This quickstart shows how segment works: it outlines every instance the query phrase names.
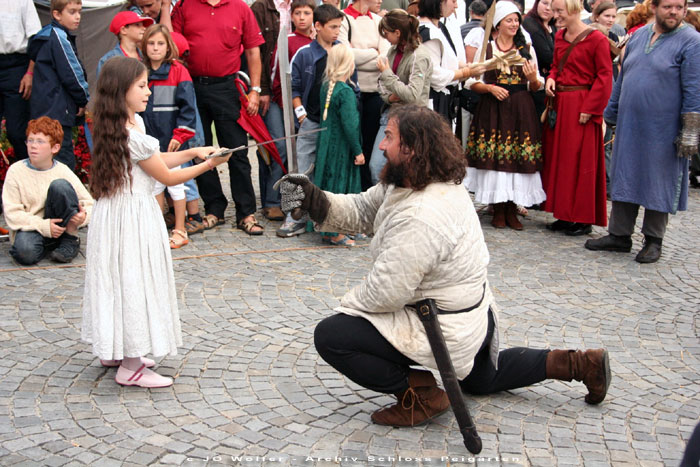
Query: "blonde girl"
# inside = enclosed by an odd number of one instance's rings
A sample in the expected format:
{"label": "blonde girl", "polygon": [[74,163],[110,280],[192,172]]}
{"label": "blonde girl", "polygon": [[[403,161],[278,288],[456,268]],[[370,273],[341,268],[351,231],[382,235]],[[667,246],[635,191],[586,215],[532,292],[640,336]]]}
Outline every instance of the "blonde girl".
{"label": "blonde girl", "polygon": [[[365,161],[361,143],[360,128],[360,120],[354,83],[347,84],[355,72],[354,57],[350,48],[343,44],[339,44],[332,47],[328,54],[326,72],[326,81],[322,86],[320,100],[323,106],[321,114],[321,128],[327,129],[320,132],[317,142],[317,150],[315,174],[315,182],[321,189],[335,193],[358,193],[362,192],[359,166],[363,165]],[[354,246],[354,239],[339,233],[324,233],[321,238],[335,245]]]}

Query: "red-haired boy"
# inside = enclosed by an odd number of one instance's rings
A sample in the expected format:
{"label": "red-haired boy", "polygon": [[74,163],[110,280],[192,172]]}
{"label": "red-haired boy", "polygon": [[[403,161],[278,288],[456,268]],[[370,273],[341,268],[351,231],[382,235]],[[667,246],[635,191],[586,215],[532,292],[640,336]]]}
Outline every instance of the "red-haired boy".
{"label": "red-haired boy", "polygon": [[58,121],[44,116],[28,122],[26,143],[29,158],[13,163],[8,170],[2,193],[4,216],[10,230],[12,244],[9,253],[18,263],[25,265],[35,264],[49,252],[54,261],[65,263],[71,262],[79,252],[78,228],[87,225],[94,201],[85,187],[75,174],[64,164],[54,161],[54,156],[59,152],[63,138],[63,128]]}

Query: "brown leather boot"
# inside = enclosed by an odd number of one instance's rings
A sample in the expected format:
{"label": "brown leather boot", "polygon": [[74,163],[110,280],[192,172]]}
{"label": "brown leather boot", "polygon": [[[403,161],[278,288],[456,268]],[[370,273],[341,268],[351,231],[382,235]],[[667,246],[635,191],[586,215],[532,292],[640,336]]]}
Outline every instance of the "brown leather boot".
{"label": "brown leather boot", "polygon": [[518,218],[517,207],[515,203],[511,202],[507,202],[505,212],[505,219],[507,226],[515,230],[523,230],[523,226],[521,222],[520,222]]}
{"label": "brown leather boot", "polygon": [[583,382],[589,391],[585,398],[586,403],[597,404],[603,401],[606,396],[611,379],[611,375],[608,354],[605,349],[596,349],[583,351],[565,350],[551,350],[547,356],[546,363],[546,377],[567,381],[575,380]]}
{"label": "brown leather boot", "polygon": [[506,203],[497,203],[493,205],[493,216],[491,224],[494,228],[505,228],[506,222],[505,216],[506,214],[505,209]]}
{"label": "brown leather boot", "polygon": [[449,410],[450,405],[446,392],[438,387],[435,379],[432,373],[428,371],[411,369],[408,376],[409,388],[401,393],[397,394],[398,403],[390,407],[375,411],[370,417],[375,424],[399,427],[411,427],[421,425]]}

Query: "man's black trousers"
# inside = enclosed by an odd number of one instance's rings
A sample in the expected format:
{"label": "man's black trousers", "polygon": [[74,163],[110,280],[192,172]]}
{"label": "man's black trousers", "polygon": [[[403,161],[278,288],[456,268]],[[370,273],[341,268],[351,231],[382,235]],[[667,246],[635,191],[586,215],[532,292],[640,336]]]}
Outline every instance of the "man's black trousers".
{"label": "man's black trousers", "polygon": [[[337,370],[359,385],[378,392],[390,394],[400,394],[409,387],[407,379],[410,366],[419,365],[395,349],[376,329],[371,323],[363,318],[340,314],[336,314],[321,321],[315,329],[314,338],[316,349],[324,360]],[[495,325],[491,310],[489,310],[487,334],[475,358],[472,372],[460,384],[464,391],[471,394],[488,394],[526,386],[542,381],[546,378],[546,357],[550,351],[516,347],[498,352],[498,370],[491,362],[489,348]]]}
{"label": "man's black trousers", "polygon": [[[239,95],[234,84],[233,75],[228,79],[213,83],[209,83],[193,77],[197,104],[205,134],[206,145],[211,145],[213,141],[211,126],[214,122],[218,143],[221,147],[232,148],[247,144],[247,135],[237,122],[240,115],[240,106]],[[251,167],[246,150],[234,152],[228,163],[231,191],[236,210],[236,223],[256,211],[255,196],[251,178]],[[204,203],[206,214],[212,214],[223,220],[227,201],[222,189],[217,171],[213,169],[196,178],[200,195]]]}

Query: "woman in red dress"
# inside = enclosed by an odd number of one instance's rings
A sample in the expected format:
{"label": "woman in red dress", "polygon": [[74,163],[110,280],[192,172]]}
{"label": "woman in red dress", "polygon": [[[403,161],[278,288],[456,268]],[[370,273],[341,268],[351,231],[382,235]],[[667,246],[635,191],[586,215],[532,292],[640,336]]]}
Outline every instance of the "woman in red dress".
{"label": "woman in red dress", "polygon": [[[591,224],[607,226],[605,165],[602,126],[602,115],[610,96],[612,88],[612,66],[608,39],[601,33],[594,30],[583,37],[583,33],[589,29],[580,19],[581,3],[576,0],[553,0],[552,7],[558,30],[555,39],[554,59],[546,84],[546,93],[554,102],[553,109],[556,114],[556,121],[552,129],[552,111],[544,125],[544,165],[542,173],[543,186],[547,196],[544,206],[545,211],[552,212],[557,221],[547,226],[551,231],[563,231],[568,235],[585,235],[592,231]],[[566,50],[579,38],[565,60]]]}

